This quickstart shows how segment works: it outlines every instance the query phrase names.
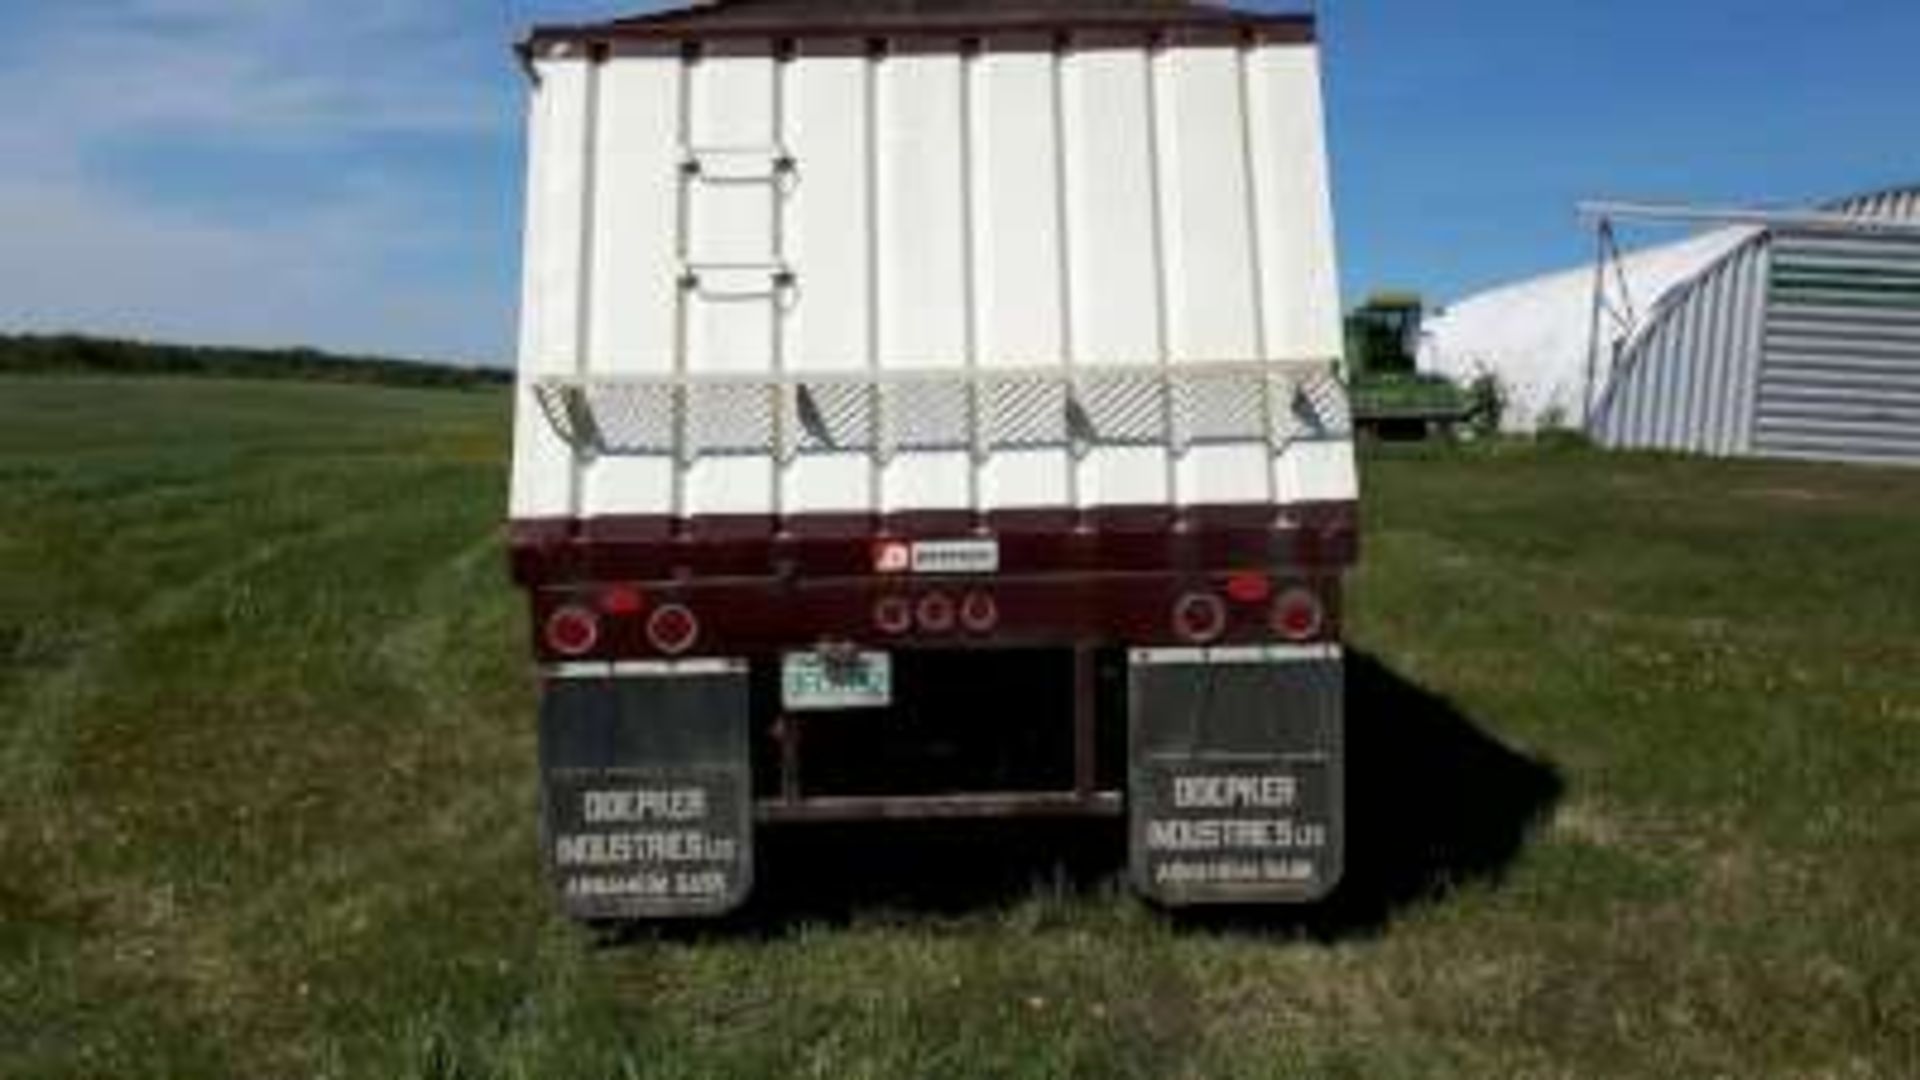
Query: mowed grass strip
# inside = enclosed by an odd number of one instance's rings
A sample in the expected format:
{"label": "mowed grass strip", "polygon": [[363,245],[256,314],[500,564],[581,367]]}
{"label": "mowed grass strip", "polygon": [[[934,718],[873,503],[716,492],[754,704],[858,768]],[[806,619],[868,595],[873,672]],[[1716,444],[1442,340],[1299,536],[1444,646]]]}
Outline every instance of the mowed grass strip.
{"label": "mowed grass strip", "polygon": [[1110,836],[876,836],[766,836],[768,902],[734,925],[604,944],[556,919],[535,854],[534,687],[501,549],[508,395],[199,380],[0,378],[0,1076],[710,1077],[1750,1075],[1920,1075],[1920,473],[1513,449],[1381,452],[1367,461],[1367,564],[1353,584],[1355,871],[1345,896],[1320,912],[1175,920],[1144,907],[1118,886]]}

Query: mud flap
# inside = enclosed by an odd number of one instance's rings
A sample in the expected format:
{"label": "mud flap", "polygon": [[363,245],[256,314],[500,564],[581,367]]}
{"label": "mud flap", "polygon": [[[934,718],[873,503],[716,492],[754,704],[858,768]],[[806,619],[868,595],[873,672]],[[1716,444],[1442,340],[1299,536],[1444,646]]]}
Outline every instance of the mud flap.
{"label": "mud flap", "polygon": [[749,742],[749,676],[745,661],[703,661],[674,664],[575,665],[550,672],[543,696],[540,736],[543,851],[566,915],[584,921],[711,916],[728,913],[745,901],[752,884],[752,793]]}
{"label": "mud flap", "polygon": [[1204,650],[1137,650],[1130,656],[1130,870],[1135,886],[1145,896],[1165,905],[1300,903],[1321,899],[1337,884],[1343,869],[1344,844],[1342,659],[1338,646],[1227,648]]}

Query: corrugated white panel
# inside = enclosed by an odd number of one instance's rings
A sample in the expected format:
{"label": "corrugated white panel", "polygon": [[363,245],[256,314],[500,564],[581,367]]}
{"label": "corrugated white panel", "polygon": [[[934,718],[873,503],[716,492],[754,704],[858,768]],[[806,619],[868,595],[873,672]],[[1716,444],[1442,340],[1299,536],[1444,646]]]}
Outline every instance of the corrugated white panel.
{"label": "corrugated white panel", "polygon": [[537,310],[540,302],[539,271],[543,214],[541,193],[545,178],[545,99],[537,94],[529,97],[526,121],[527,138],[520,304],[517,350],[513,445],[508,515],[516,519],[551,517],[571,512],[570,497],[563,484],[569,484],[573,452],[549,423],[533,389],[540,378],[553,373],[542,358]]}
{"label": "corrugated white panel", "polygon": [[[597,81],[596,136],[588,343],[595,373],[615,376],[672,374],[679,354],[678,247],[680,179],[659,148],[682,143],[683,70],[676,46],[633,46],[615,52],[602,67]],[[665,507],[675,505],[676,465],[670,458],[636,455],[599,457],[586,470],[583,512],[589,516],[620,514],[637,507]]]}
{"label": "corrugated white panel", "polygon": [[[980,367],[988,368],[1029,367],[1066,357],[1064,244],[1062,235],[1061,155],[1056,94],[1058,60],[1042,39],[996,41],[971,66],[971,131],[974,250],[975,344]],[[1072,461],[1064,444],[1050,448],[996,450],[981,468],[981,496],[984,510],[1072,506]]]}
{"label": "corrugated white panel", "polygon": [[[970,360],[967,196],[965,192],[967,95],[961,59],[955,52],[921,50],[916,43],[885,60],[877,76],[879,354],[888,366],[922,370],[965,369]],[[901,452],[883,469],[882,510],[891,513],[969,508],[973,503],[972,463],[967,452]],[[886,422],[897,430],[938,425],[940,409],[935,403],[894,402]]]}
{"label": "corrugated white panel", "polygon": [[1359,489],[1358,473],[1349,432],[1337,436],[1295,441],[1279,458],[1276,465],[1276,480],[1282,503],[1342,502],[1354,499]]}
{"label": "corrugated white panel", "polygon": [[[1069,454],[1064,387],[1056,380],[1032,396],[1015,379],[930,386],[891,378],[901,372],[988,373],[1032,366],[1102,369],[1260,360],[1334,359],[1341,347],[1317,67],[1312,48],[1179,39],[1151,48],[1143,35],[1079,34],[1064,53],[1046,39],[991,38],[975,53],[956,40],[895,40],[877,57],[861,41],[801,41],[791,62],[774,59],[771,42],[723,43],[686,62],[675,48],[619,49],[604,64],[547,56],[533,114],[522,386],[548,374],[607,380],[681,373],[699,379],[680,419],[669,388],[630,392],[611,419],[632,429],[577,463],[532,404],[520,411],[514,515],[737,515],[1217,504],[1353,497],[1345,430],[1295,431],[1283,450],[1246,441],[1249,400],[1217,386],[1158,403],[1153,380],[1082,383],[1082,393],[1110,395],[1088,409],[1130,424]],[[876,391],[776,389],[778,375],[879,377]],[[953,446],[954,430],[995,445],[982,461]],[[1163,441],[1167,424],[1196,443],[1174,458]],[[750,380],[746,390],[711,385],[714,375]],[[812,437],[825,412],[835,438]]]}
{"label": "corrugated white panel", "polygon": [[[1157,366],[1166,360],[1153,99],[1148,56],[1143,38],[1136,47],[1087,49],[1073,52],[1062,60],[1066,217],[1070,253],[1068,281],[1072,359],[1081,364]],[[1084,507],[1165,505],[1172,499],[1168,451],[1159,447],[1097,447],[1084,457],[1078,475],[1080,500]]]}
{"label": "corrugated white panel", "polygon": [[[1251,179],[1241,51],[1232,47],[1168,48],[1155,58],[1156,131],[1160,150],[1159,179],[1169,354],[1173,364],[1263,358],[1264,334],[1258,286],[1259,256]],[[1272,499],[1274,478],[1264,444],[1196,445],[1178,459],[1176,500],[1183,505],[1260,503]]]}
{"label": "corrugated white panel", "polygon": [[550,428],[531,392],[531,382],[544,375],[578,374],[584,361],[581,336],[581,283],[585,242],[592,69],[582,57],[552,58],[540,63],[541,87],[532,102],[529,131],[530,157],[519,390],[511,513],[522,519],[576,514],[577,475],[574,452]]}
{"label": "corrugated white panel", "polygon": [[[697,374],[764,375],[777,370],[775,331],[779,293],[772,276],[780,257],[775,185],[770,165],[779,144],[775,61],[768,42],[709,49],[691,69],[690,149],[703,163],[702,175],[688,179],[687,209],[689,224],[686,256],[700,283],[688,291],[689,317],[686,371]],[[763,515],[775,510],[775,466],[771,453],[730,453],[699,456],[688,468],[685,479],[686,511],[692,515]],[[687,426],[738,424],[747,418],[738,415],[745,402],[708,403],[737,415],[717,416],[693,406]]]}
{"label": "corrugated white panel", "polygon": [[[1270,359],[1319,360],[1342,355],[1344,348],[1319,61],[1316,50],[1267,45],[1254,49],[1246,59],[1248,125],[1258,227],[1261,311],[1265,338],[1263,355]],[[1279,502],[1302,502],[1350,499],[1358,489],[1349,440],[1344,434],[1312,443],[1298,442],[1274,461],[1274,489]]]}
{"label": "corrugated white panel", "polygon": [[1268,359],[1322,360],[1343,355],[1337,259],[1324,124],[1320,65],[1317,50],[1264,44],[1248,54],[1249,125],[1253,142],[1252,160],[1259,218],[1261,289]]}
{"label": "corrugated white panel", "polygon": [[[788,67],[785,105],[786,143],[795,160],[795,176],[788,189],[784,227],[787,252],[798,280],[797,296],[784,309],[784,360],[789,371],[815,373],[868,372],[876,362],[872,134],[874,64],[865,55],[863,41],[802,42],[800,58]],[[802,455],[788,466],[784,487],[786,513],[869,511],[875,506],[876,473],[867,450],[837,453],[824,451]]]}
{"label": "corrugated white panel", "polygon": [[1156,57],[1157,133],[1161,154],[1160,185],[1162,197],[1170,347],[1176,362],[1261,359],[1262,329],[1255,275],[1257,260],[1239,51],[1222,46],[1166,49]]}

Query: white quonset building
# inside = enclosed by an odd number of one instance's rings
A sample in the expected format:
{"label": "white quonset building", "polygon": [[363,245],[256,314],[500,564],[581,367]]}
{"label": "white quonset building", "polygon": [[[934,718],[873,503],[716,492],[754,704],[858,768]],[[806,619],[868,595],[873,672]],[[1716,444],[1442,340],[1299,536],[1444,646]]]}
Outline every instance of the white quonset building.
{"label": "white quonset building", "polygon": [[1607,257],[1592,265],[1481,293],[1453,305],[1430,323],[1421,358],[1425,368],[1464,379],[1491,372],[1510,395],[1506,426],[1522,432],[1545,426],[1583,427],[1602,445],[1734,456],[1797,457],[1920,464],[1920,186],[1852,198],[1809,212],[1660,212],[1664,218],[1699,218],[1718,227],[1676,243]]}

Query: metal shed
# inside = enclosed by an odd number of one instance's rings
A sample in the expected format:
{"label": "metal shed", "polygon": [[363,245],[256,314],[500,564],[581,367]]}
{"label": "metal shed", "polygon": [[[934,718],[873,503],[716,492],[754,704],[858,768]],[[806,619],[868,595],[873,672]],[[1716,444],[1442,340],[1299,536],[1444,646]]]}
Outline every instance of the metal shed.
{"label": "metal shed", "polygon": [[[1601,252],[1594,266],[1466,300],[1455,308],[1466,317],[1438,320],[1427,360],[1437,368],[1463,373],[1478,358],[1504,379],[1507,366],[1522,366],[1535,388],[1518,425],[1531,427],[1546,408],[1562,412],[1605,446],[1708,454],[1920,464],[1920,190],[1920,186],[1891,189],[1803,211],[1737,210],[1597,203],[1584,209],[1601,224]],[[1611,222],[1625,218],[1714,225],[1712,231],[1667,247],[1623,255],[1611,242]],[[1532,339],[1558,344],[1557,355],[1527,354],[1503,365],[1502,338],[1522,337],[1513,322],[1476,317],[1487,312],[1524,312],[1558,330]]]}

